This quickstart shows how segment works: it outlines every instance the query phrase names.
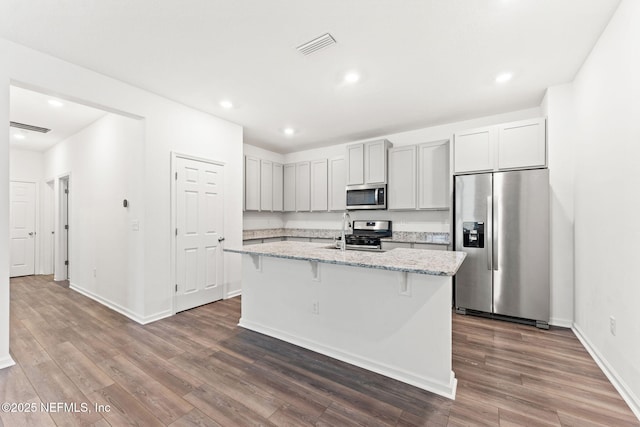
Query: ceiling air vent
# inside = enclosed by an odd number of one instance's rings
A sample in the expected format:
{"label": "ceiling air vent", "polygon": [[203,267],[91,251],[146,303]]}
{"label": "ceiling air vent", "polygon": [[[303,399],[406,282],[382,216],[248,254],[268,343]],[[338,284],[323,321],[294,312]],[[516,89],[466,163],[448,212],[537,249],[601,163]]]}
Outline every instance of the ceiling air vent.
{"label": "ceiling air vent", "polygon": [[11,127],[37,132],[43,133],[47,133],[51,131],[51,129],[31,125],[22,123],[16,122],[11,121],[10,124]]}
{"label": "ceiling air vent", "polygon": [[336,40],[328,33],[325,34],[314,39],[295,48],[304,55],[308,55],[312,53],[332,45],[336,43]]}

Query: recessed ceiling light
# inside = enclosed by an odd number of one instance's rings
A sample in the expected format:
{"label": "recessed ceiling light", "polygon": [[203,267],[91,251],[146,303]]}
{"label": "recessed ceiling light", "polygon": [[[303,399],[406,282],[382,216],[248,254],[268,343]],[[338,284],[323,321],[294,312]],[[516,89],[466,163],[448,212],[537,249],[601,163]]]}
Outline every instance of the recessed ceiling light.
{"label": "recessed ceiling light", "polygon": [[25,135],[17,133],[13,134],[14,138],[18,140],[24,140],[26,138]]}
{"label": "recessed ceiling light", "polygon": [[295,130],[293,128],[287,127],[288,128],[284,128],[283,131],[284,134],[290,136],[295,134]]}
{"label": "recessed ceiling light", "polygon": [[49,105],[59,108],[63,106],[64,104],[58,100],[52,99],[48,101]]}
{"label": "recessed ceiling light", "polygon": [[496,83],[504,83],[512,79],[513,75],[513,74],[509,72],[505,72],[500,74],[495,78]]}
{"label": "recessed ceiling light", "polygon": [[354,72],[350,72],[346,74],[344,78],[345,82],[350,83],[355,83],[359,81],[360,80],[360,76],[358,73]]}
{"label": "recessed ceiling light", "polygon": [[220,102],[220,104],[223,108],[228,109],[229,109],[233,108],[233,104],[232,102],[227,100],[224,100]]}

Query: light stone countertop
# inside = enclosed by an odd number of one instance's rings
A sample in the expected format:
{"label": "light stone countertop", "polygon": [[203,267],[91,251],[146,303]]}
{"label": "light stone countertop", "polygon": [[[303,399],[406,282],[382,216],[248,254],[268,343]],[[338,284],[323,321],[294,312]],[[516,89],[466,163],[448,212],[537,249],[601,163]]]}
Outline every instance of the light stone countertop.
{"label": "light stone countertop", "polygon": [[243,246],[241,249],[223,249],[227,252],[309,261],[397,271],[431,275],[454,276],[467,254],[461,252],[398,248],[383,252],[376,252],[349,250],[343,252],[325,243],[316,243],[285,241]]}
{"label": "light stone countertop", "polygon": [[[243,230],[243,240],[292,237],[333,239],[341,234],[341,230],[321,229],[276,228],[276,229]],[[450,238],[449,233],[443,232],[417,232],[393,231],[391,238],[383,238],[383,241],[405,243],[412,243],[446,245],[450,245]]]}

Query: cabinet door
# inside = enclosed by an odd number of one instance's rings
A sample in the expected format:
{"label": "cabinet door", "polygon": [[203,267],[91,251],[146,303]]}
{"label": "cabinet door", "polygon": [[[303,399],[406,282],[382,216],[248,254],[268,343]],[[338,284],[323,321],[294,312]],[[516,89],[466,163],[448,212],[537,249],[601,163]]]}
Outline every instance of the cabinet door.
{"label": "cabinet door", "polygon": [[311,166],[311,211],[328,211],[328,166],[327,159],[312,161]]}
{"label": "cabinet door", "polygon": [[384,139],[380,141],[370,142],[365,144],[364,161],[365,184],[382,183],[386,183],[387,169],[387,143]]}
{"label": "cabinet door", "polygon": [[364,184],[364,144],[359,144],[347,145],[347,185],[357,185]]}
{"label": "cabinet door", "polygon": [[297,211],[310,211],[310,162],[300,162],[295,164],[296,168],[295,209]]}
{"label": "cabinet door", "polygon": [[256,211],[260,210],[260,161],[258,158],[250,156],[245,156],[245,210],[250,211]]}
{"label": "cabinet door", "polygon": [[346,162],[343,156],[329,160],[329,205],[328,207],[330,211],[344,211],[346,208],[346,185],[347,181],[346,176]]}
{"label": "cabinet door", "polygon": [[494,131],[490,128],[483,128],[470,131],[456,133],[454,137],[454,167],[455,173],[459,173],[485,171],[493,170],[494,166],[493,161],[493,139]]}
{"label": "cabinet door", "polygon": [[450,202],[450,171],[449,141],[441,141],[434,143],[426,143],[418,146],[418,208],[423,209],[444,209],[449,208]]}
{"label": "cabinet door", "polygon": [[273,192],[273,211],[282,212],[283,210],[283,165],[275,163],[273,165],[273,184],[272,188]]}
{"label": "cabinet door", "polygon": [[498,151],[498,169],[509,169],[531,167],[544,167],[546,164],[546,133],[545,118],[510,123],[499,126]]}
{"label": "cabinet door", "polygon": [[260,162],[260,211],[273,211],[273,165],[272,161],[262,160]]}
{"label": "cabinet door", "polygon": [[416,185],[417,181],[416,166],[416,145],[402,147],[391,148],[388,153],[389,169],[387,197],[388,203],[388,209],[416,209]]}
{"label": "cabinet door", "polygon": [[284,212],[292,212],[296,210],[296,164],[285,164],[284,167],[283,198]]}

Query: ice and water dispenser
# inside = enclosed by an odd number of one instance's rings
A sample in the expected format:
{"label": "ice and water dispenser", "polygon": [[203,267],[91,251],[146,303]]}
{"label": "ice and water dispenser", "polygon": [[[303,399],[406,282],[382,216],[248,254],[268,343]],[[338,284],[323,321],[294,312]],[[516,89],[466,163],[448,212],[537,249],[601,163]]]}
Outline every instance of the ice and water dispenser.
{"label": "ice and water dispenser", "polygon": [[463,222],[463,247],[478,248],[484,248],[485,234],[485,227],[484,222]]}

